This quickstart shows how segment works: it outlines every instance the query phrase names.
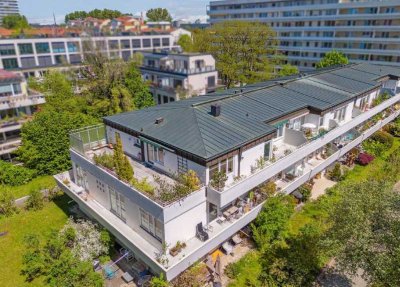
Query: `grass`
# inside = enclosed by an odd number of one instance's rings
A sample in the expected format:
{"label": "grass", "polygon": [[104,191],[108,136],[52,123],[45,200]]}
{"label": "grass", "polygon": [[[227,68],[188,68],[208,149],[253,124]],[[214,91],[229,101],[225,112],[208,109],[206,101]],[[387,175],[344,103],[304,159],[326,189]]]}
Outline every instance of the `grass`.
{"label": "grass", "polygon": [[261,267],[259,259],[259,253],[256,251],[251,251],[245,255],[232,266],[234,266],[233,277],[236,279],[228,284],[229,287],[255,286],[251,284],[257,282],[257,279],[261,273]]}
{"label": "grass", "polygon": [[54,179],[53,176],[39,176],[28,183],[23,185],[11,187],[12,192],[14,196],[16,199],[24,196],[29,195],[30,192],[34,190],[39,190],[54,187],[56,184]]}
{"label": "grass", "polygon": [[37,234],[43,239],[49,236],[52,230],[60,230],[64,225],[69,217],[67,213],[69,197],[63,194],[53,202],[45,203],[44,209],[37,211],[30,211],[22,210],[17,214],[10,217],[0,217],[0,232],[9,232],[4,236],[0,237],[0,286],[5,287],[34,286],[44,286],[43,280],[39,279],[35,280],[31,283],[25,282],[24,276],[20,274],[22,266],[22,257],[25,251],[24,237],[28,234]]}

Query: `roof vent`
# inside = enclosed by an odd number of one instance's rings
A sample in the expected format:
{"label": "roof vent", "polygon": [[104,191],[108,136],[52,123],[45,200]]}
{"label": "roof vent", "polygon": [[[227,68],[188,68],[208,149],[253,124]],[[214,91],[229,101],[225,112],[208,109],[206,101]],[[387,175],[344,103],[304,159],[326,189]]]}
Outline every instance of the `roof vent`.
{"label": "roof vent", "polygon": [[212,106],[211,104],[211,116],[212,114],[215,118],[216,117],[220,116],[221,110],[221,106],[217,104],[213,104]]}
{"label": "roof vent", "polygon": [[161,124],[164,120],[164,118],[162,117],[160,117],[155,120],[155,124]]}

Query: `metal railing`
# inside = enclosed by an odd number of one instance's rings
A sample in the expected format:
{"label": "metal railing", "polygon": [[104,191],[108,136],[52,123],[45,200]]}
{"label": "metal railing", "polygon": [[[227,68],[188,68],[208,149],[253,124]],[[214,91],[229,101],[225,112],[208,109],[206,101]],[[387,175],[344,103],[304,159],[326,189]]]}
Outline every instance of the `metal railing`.
{"label": "metal railing", "polygon": [[90,126],[75,130],[70,133],[70,147],[74,150],[83,155],[89,150],[94,148],[103,146],[107,143],[106,136],[105,127],[102,123],[98,125]]}

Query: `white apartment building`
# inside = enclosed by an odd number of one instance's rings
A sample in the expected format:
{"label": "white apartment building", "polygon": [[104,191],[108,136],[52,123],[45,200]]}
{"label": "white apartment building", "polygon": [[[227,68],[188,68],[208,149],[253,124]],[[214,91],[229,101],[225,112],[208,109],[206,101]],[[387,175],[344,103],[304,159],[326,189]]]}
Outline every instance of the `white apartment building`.
{"label": "white apartment building", "polygon": [[0,3],[0,24],[2,21],[3,17],[8,15],[19,14],[18,0],[1,0]]}
{"label": "white apartment building", "polygon": [[70,66],[77,66],[81,65],[85,53],[89,48],[98,50],[102,52],[110,58],[121,58],[125,60],[129,59],[134,52],[158,49],[172,49],[175,45],[173,36],[169,34],[158,34],[156,35],[118,36],[90,37],[41,38],[17,39],[0,39],[0,68],[23,73],[26,77],[33,76],[40,76],[49,69],[54,68],[66,68]]}
{"label": "white apartment building", "polygon": [[36,111],[38,105],[45,103],[45,99],[43,95],[37,92],[28,89],[25,79],[17,74],[8,71],[0,70],[0,159],[8,160],[11,159],[11,152],[15,151],[21,144],[20,134],[20,130],[23,123],[29,120],[34,111]]}
{"label": "white apartment building", "polygon": [[150,81],[151,85],[151,92],[156,103],[161,104],[171,102],[185,98],[204,94],[215,91],[217,84],[218,74],[215,67],[215,60],[212,55],[208,54],[192,53],[179,53],[164,51],[166,52],[146,52],[142,53],[144,57],[141,69],[144,81]]}
{"label": "white apartment building", "polygon": [[[367,64],[354,64],[346,66],[321,70],[304,75],[264,82],[131,112],[105,117],[102,125],[79,130],[71,134],[71,157],[73,169],[55,176],[59,186],[78,204],[81,210],[107,228],[125,248],[154,274],[164,273],[166,280],[171,280],[197,261],[202,259],[228,241],[238,232],[256,218],[266,198],[259,190],[260,185],[270,181],[276,182],[278,192],[289,194],[308,181],[325,170],[385,125],[400,115],[400,68]],[[180,197],[169,197],[170,193],[146,192],[119,179],[112,170],[95,164],[93,157],[104,153],[112,154],[116,135],[121,138],[124,151],[134,168],[134,175],[138,181],[145,179],[151,184],[158,185],[157,176],[167,182],[174,182],[175,175],[191,170],[195,171],[202,183],[199,189]],[[228,179],[217,188],[212,179],[217,171],[225,173]],[[167,252],[179,243],[185,243],[184,247],[177,255]],[[384,92],[389,95],[385,100],[377,102]]]}
{"label": "white apartment building", "polygon": [[223,1],[211,1],[207,11],[210,23],[213,24],[221,21],[232,20],[255,21],[268,24],[277,32],[277,36],[280,41],[280,50],[287,56],[288,62],[305,70],[310,69],[323,57],[325,53],[333,49],[343,52],[352,63],[364,62],[380,64],[390,64],[400,66],[400,0],[380,0],[360,1],[338,0],[286,0],[282,1],[276,0],[225,0]]}

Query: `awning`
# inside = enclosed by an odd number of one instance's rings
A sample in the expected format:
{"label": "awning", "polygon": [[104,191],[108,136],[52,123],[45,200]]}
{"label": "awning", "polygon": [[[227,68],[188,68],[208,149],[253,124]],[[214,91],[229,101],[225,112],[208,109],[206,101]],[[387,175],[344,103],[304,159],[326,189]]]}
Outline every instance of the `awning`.
{"label": "awning", "polygon": [[139,138],[140,140],[149,144],[156,147],[167,150],[171,152],[175,152],[175,151],[158,143],[148,139],[141,136]]}

